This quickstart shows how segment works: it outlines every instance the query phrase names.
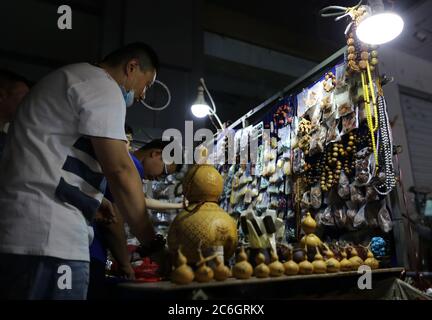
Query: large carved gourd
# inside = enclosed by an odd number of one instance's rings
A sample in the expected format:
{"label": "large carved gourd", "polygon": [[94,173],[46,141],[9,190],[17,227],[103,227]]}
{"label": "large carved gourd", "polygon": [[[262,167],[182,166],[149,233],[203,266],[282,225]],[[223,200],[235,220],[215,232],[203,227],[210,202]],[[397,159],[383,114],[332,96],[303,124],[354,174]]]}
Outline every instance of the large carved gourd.
{"label": "large carved gourd", "polygon": [[223,188],[223,178],[212,165],[202,164],[200,165],[194,165],[187,173],[183,181],[184,196],[188,199],[189,203],[188,207],[177,215],[170,227],[168,234],[168,244],[170,251],[174,252],[181,244],[183,253],[191,263],[195,263],[200,259],[197,253],[199,246],[205,252],[217,246],[223,246],[225,260],[233,255],[237,245],[237,230],[235,220],[219,207],[217,203],[222,192]]}

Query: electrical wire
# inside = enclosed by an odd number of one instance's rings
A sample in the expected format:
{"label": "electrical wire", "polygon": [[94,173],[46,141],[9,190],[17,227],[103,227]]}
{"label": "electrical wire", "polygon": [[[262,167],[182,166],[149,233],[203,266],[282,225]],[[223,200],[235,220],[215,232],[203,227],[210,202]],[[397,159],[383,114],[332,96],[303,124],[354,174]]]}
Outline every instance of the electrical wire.
{"label": "electrical wire", "polygon": [[161,85],[166,91],[168,96],[167,101],[164,106],[157,108],[149,105],[142,99],[140,100],[141,104],[142,104],[149,109],[155,111],[161,111],[168,107],[171,101],[171,94],[169,88],[164,83],[159,80],[155,80],[155,83],[157,83]]}

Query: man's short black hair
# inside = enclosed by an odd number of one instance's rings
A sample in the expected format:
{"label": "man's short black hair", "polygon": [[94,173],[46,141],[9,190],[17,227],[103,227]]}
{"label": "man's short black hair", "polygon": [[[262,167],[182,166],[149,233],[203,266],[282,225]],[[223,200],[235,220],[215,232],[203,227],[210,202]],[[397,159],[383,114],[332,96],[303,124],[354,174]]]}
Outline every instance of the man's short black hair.
{"label": "man's short black hair", "polygon": [[111,66],[117,66],[125,64],[132,59],[136,59],[139,61],[140,69],[143,71],[153,70],[158,71],[160,66],[158,57],[155,51],[148,45],[144,43],[140,42],[135,42],[120,48],[109,54],[104,58],[102,62],[107,64]]}
{"label": "man's short black hair", "polygon": [[151,141],[150,141],[140,148],[141,151],[155,149],[162,150],[171,142],[169,141],[164,141],[161,139],[155,139]]}
{"label": "man's short black hair", "polygon": [[[143,146],[139,149],[140,151],[153,150],[151,149],[163,150],[166,146],[172,142],[173,141],[165,141],[161,139],[154,139]],[[182,169],[183,165],[184,164],[176,164],[176,168],[175,171],[178,172]],[[182,159],[183,161],[183,156]]]}
{"label": "man's short black hair", "polygon": [[7,85],[12,83],[21,82],[25,83],[28,87],[32,87],[32,84],[29,80],[22,76],[16,73],[6,69],[0,68],[0,86],[7,86]]}

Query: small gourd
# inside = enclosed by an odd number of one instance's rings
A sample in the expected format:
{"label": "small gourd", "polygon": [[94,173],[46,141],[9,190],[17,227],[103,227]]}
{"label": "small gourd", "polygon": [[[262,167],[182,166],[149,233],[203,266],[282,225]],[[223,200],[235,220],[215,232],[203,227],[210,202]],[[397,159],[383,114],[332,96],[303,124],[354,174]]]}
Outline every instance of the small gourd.
{"label": "small gourd", "polygon": [[252,276],[253,272],[253,268],[251,264],[247,261],[247,256],[245,252],[243,247],[241,247],[241,251],[240,252],[237,256],[237,262],[234,266],[232,272],[234,277],[238,279],[248,279]]}
{"label": "small gourd", "polygon": [[340,262],[336,259],[334,258],[334,254],[327,245],[324,245],[326,249],[326,255],[327,261],[326,259],[327,272],[330,273],[335,273],[340,271]]}
{"label": "small gourd", "polygon": [[178,252],[177,259],[176,264],[175,262],[176,268],[171,274],[171,281],[177,284],[187,284],[193,281],[194,277],[194,273],[191,267],[188,266],[186,257],[182,254],[181,250],[180,246],[177,251]]}
{"label": "small gourd", "polygon": [[343,271],[351,271],[353,266],[352,267],[352,263],[347,259],[347,255],[344,249],[341,254],[342,254],[343,259],[340,262],[340,270]]}
{"label": "small gourd", "polygon": [[313,263],[312,261],[313,268],[313,272],[317,274],[327,273],[326,272],[327,270],[327,266],[323,259],[322,255],[320,253],[318,248],[316,248],[316,253]]}
{"label": "small gourd", "polygon": [[292,248],[290,248],[290,260],[289,260],[283,264],[285,271],[285,275],[294,275],[298,274],[299,270],[299,266],[298,265],[293,259],[293,255]]}
{"label": "small gourd", "polygon": [[308,212],[306,215],[306,216],[302,223],[302,228],[306,235],[311,234],[315,231],[317,225],[316,221],[312,218],[311,214]]}
{"label": "small gourd", "polygon": [[204,258],[201,252],[201,250],[197,250],[199,251],[199,256],[200,260],[197,264],[197,269],[195,272],[195,277],[196,281],[201,282],[208,282],[213,279],[214,275],[214,273],[212,269],[206,264],[207,259]]}
{"label": "small gourd", "polygon": [[283,275],[285,271],[284,266],[278,259],[278,257],[276,253],[272,250],[271,255],[271,262],[268,266],[270,270],[270,276],[273,277],[278,277]]}
{"label": "small gourd", "polygon": [[260,253],[259,252],[255,259],[257,265],[256,266],[254,270],[254,275],[258,278],[264,278],[268,277],[270,273],[270,269],[269,268],[264,262],[265,262],[265,258],[264,254]]}
{"label": "small gourd", "polygon": [[314,269],[313,264],[308,261],[306,255],[303,261],[299,264],[299,273],[302,274],[309,275],[307,274],[312,274]]}
{"label": "small gourd", "polygon": [[352,269],[354,270],[358,270],[359,267],[364,264],[364,262],[358,255],[358,254],[357,250],[353,247],[351,247],[351,253],[350,251],[351,257],[349,260],[352,264]]}
{"label": "small gourd", "polygon": [[231,270],[225,265],[224,264],[223,260],[220,256],[216,256],[215,259],[216,260],[215,263],[216,265],[213,271],[214,271],[214,279],[218,281],[223,281],[227,279],[227,278],[231,276]]}
{"label": "small gourd", "polygon": [[318,236],[314,235],[316,234],[310,233],[312,234],[306,234],[301,240],[301,244],[304,248],[307,244],[308,247],[313,247],[315,248],[321,245],[322,243]]}
{"label": "small gourd", "polygon": [[372,252],[368,249],[367,259],[365,260],[364,264],[370,267],[372,270],[380,268],[379,267],[379,261],[376,259],[375,258]]}

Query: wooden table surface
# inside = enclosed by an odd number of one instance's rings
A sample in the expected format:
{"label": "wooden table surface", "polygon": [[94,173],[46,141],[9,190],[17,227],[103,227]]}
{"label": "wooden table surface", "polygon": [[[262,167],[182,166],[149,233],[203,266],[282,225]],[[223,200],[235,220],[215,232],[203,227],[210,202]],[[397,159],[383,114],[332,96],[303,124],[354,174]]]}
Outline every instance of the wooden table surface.
{"label": "wooden table surface", "polygon": [[[147,295],[158,294],[162,296],[166,295],[179,296],[186,294],[185,298],[191,297],[190,293],[200,290],[211,293],[216,292],[218,296],[225,294],[227,297],[232,292],[238,292],[247,293],[248,287],[252,291],[259,293],[261,289],[264,295],[265,290],[284,290],[291,287],[295,293],[304,287],[305,291],[309,287],[309,292],[316,292],[324,290],[325,285],[330,290],[344,290],[356,287],[357,280],[360,275],[357,271],[351,271],[345,272],[319,274],[289,276],[283,276],[275,278],[268,278],[260,279],[255,277],[245,280],[240,280],[233,278],[228,279],[224,281],[217,281],[213,280],[206,283],[193,282],[186,285],[177,285],[168,281],[153,282],[149,283],[137,282],[126,282],[116,285],[119,290],[133,294],[143,294]],[[378,279],[398,278],[404,268],[386,268],[372,271],[372,279]],[[338,289],[338,286],[345,288]]]}

